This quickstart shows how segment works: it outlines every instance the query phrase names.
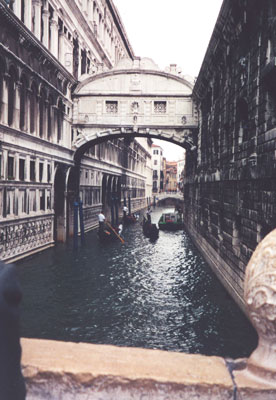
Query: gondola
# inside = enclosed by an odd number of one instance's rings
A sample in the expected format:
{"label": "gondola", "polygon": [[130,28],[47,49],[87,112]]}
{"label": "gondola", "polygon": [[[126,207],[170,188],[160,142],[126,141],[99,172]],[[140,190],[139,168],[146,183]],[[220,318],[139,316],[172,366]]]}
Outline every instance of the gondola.
{"label": "gondola", "polygon": [[114,233],[108,228],[106,228],[99,230],[98,233],[99,240],[102,242],[110,242],[116,239],[116,237]]}
{"label": "gondola", "polygon": [[128,214],[130,215],[126,215],[124,218],[124,224],[127,224],[125,225],[136,223],[138,220],[137,216],[134,214]]}
{"label": "gondola", "polygon": [[114,227],[113,227],[108,223],[106,223],[103,229],[99,229],[98,232],[98,237],[101,242],[111,242],[119,239],[123,244],[124,242],[123,238],[119,235],[118,230],[118,228]]}
{"label": "gondola", "polygon": [[144,235],[152,240],[156,240],[159,236],[159,231],[156,225],[157,224],[153,224],[145,218],[143,220],[143,224],[142,226]]}

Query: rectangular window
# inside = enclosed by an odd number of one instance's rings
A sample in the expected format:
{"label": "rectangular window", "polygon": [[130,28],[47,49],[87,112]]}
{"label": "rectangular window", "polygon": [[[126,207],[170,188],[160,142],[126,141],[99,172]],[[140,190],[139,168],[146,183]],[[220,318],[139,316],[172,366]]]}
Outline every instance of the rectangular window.
{"label": "rectangular window", "polygon": [[43,170],[44,164],[40,162],[39,165],[39,181],[42,182],[43,178]]}
{"label": "rectangular window", "polygon": [[19,179],[20,181],[24,181],[25,179],[25,160],[23,159],[19,159]]}
{"label": "rectangular window", "polygon": [[49,183],[51,179],[51,166],[49,163],[47,166],[47,182]]}
{"label": "rectangular window", "polygon": [[29,195],[29,211],[31,212],[36,211],[36,191],[34,190],[30,190]]}
{"label": "rectangular window", "polygon": [[166,101],[155,101],[154,104],[154,113],[159,114],[165,114],[166,112]]}
{"label": "rectangular window", "polygon": [[26,190],[19,190],[18,197],[18,215],[21,215],[22,213],[26,213]]}
{"label": "rectangular window", "polygon": [[51,208],[51,192],[49,191],[47,191],[47,209],[50,210]]}
{"label": "rectangular window", "polygon": [[14,178],[14,157],[10,156],[8,156],[8,178],[9,180],[13,180]]}
{"label": "rectangular window", "polygon": [[40,210],[45,210],[45,190],[40,190]]}
{"label": "rectangular window", "polygon": [[154,165],[157,165],[157,160],[154,160]]}
{"label": "rectangular window", "polygon": [[116,101],[106,101],[106,112],[112,114],[117,114],[118,112],[118,102]]}
{"label": "rectangular window", "polygon": [[2,178],[2,154],[0,154],[0,181]]}
{"label": "rectangular window", "polygon": [[30,162],[30,179],[31,181],[35,181],[35,162],[36,161],[32,160]]}
{"label": "rectangular window", "polygon": [[13,189],[9,190],[7,190],[7,207],[6,209],[7,215],[13,215],[14,213],[15,193]]}

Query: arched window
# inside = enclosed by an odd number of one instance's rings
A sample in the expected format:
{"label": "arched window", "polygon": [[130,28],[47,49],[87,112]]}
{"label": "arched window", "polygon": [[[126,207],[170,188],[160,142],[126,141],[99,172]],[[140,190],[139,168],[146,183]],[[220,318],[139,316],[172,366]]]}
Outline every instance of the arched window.
{"label": "arched window", "polygon": [[31,133],[35,133],[36,131],[36,127],[37,109],[37,88],[35,83],[33,81],[32,87],[31,85],[30,102],[30,131]]}
{"label": "arched window", "polygon": [[15,90],[16,74],[14,68],[11,68],[9,72],[8,91],[8,125],[11,126],[13,122],[14,116],[15,95]]}
{"label": "arched window", "polygon": [[26,97],[27,84],[25,76],[22,76],[21,79],[21,84],[20,103],[20,128],[21,130],[25,130],[26,128],[26,101],[27,95]]}

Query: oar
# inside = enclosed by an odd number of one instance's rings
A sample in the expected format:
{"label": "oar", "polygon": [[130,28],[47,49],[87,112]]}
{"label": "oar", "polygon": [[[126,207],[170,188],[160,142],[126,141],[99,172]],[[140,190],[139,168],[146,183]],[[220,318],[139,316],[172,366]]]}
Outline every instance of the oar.
{"label": "oar", "polygon": [[121,241],[122,243],[126,243],[125,242],[121,237],[113,228],[106,220],[106,223],[115,234]]}

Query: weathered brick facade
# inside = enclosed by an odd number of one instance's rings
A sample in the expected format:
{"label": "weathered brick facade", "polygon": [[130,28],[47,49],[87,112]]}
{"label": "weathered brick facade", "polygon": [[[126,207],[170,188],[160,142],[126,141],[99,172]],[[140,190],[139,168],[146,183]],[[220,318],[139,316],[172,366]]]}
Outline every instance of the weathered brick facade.
{"label": "weathered brick facade", "polygon": [[258,242],[276,226],[276,35],[276,2],[272,0],[225,0],[222,7],[193,92],[194,99],[198,106],[200,123],[197,141],[197,154],[187,154],[187,164],[185,190],[186,226],[198,243],[201,250],[238,302],[243,303],[243,281],[245,268]]}

